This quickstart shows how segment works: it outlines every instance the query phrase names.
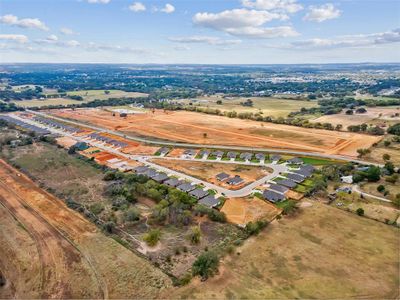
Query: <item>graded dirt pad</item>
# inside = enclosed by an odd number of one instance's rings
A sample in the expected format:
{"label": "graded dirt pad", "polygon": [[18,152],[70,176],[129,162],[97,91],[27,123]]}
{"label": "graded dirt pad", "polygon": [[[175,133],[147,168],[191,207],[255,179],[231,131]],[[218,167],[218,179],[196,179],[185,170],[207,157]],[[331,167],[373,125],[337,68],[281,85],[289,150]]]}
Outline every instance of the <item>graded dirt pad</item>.
{"label": "graded dirt pad", "polygon": [[243,226],[249,222],[253,222],[259,220],[265,220],[270,221],[278,215],[281,211],[280,209],[271,204],[256,197],[251,198],[234,198],[226,200],[221,210],[226,215],[228,222]]}
{"label": "graded dirt pad", "polygon": [[[224,261],[220,269],[221,274],[204,282],[195,280],[187,286],[168,292],[167,297],[186,299],[227,299],[274,299],[293,298],[346,299],[354,298],[373,299],[399,299],[399,265],[400,237],[398,228],[367,219],[314,201],[310,207],[302,207],[294,217],[285,217],[268,225],[259,235],[246,241],[232,256]],[[236,252],[241,252],[239,257]]]}
{"label": "graded dirt pad", "polygon": [[[23,237],[0,247],[8,247],[10,255],[0,257],[0,266],[4,267],[4,276],[10,279],[17,278],[21,280],[28,277],[34,283],[27,282],[37,288],[27,291],[17,279],[12,287],[7,289],[5,294],[18,298],[22,296],[29,298],[39,297],[46,298],[148,298],[157,297],[159,291],[170,284],[170,280],[166,275],[113,240],[105,236],[91,223],[75,212],[67,208],[63,202],[40,189],[29,179],[0,160],[0,201],[18,221],[31,238]],[[21,257],[21,247],[25,247],[27,253],[31,252],[32,265],[26,268],[26,257]],[[38,254],[35,254],[31,245],[33,240]],[[6,220],[1,218],[0,224],[4,225]],[[1,235],[0,239],[7,239],[7,235]],[[30,271],[35,272],[30,274],[24,273]]]}
{"label": "graded dirt pad", "polygon": [[381,139],[381,137],[345,132],[330,131],[289,126],[248,120],[244,120],[184,111],[164,112],[159,110],[142,114],[130,115],[124,120],[113,117],[111,113],[100,109],[86,109],[72,110],[64,109],[50,112],[58,116],[86,122],[110,129],[119,131],[129,134],[141,136],[148,136],[159,139],[200,144],[212,144],[285,149],[293,149],[301,151],[356,156],[358,148],[367,148]]}
{"label": "graded dirt pad", "polygon": [[139,155],[153,155],[157,152],[160,147],[152,146],[140,145],[136,147],[126,148],[125,148],[121,151],[128,154]]}
{"label": "graded dirt pad", "polygon": [[76,144],[77,142],[77,141],[70,137],[58,137],[60,138],[56,138],[57,144],[58,144],[67,149]]}
{"label": "graded dirt pad", "polygon": [[157,159],[151,159],[155,163],[173,170],[178,171],[214,184],[228,188],[235,188],[223,182],[221,182],[216,179],[216,175],[222,172],[228,173],[231,177],[238,175],[243,178],[244,184],[248,184],[268,174],[269,172],[268,168],[259,166],[251,166],[235,164],[219,163],[214,161],[206,162],[191,160],[179,160]]}

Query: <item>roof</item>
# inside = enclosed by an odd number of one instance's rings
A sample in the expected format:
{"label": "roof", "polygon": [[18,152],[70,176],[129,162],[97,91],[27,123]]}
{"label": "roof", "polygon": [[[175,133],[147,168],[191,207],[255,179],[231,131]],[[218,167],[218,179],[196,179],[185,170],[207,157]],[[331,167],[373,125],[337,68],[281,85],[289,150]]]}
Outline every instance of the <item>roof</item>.
{"label": "roof", "polygon": [[281,158],[281,156],[279,155],[272,155],[271,158],[272,161],[279,161]]}
{"label": "roof", "polygon": [[302,164],[303,162],[304,161],[299,158],[295,157],[296,158],[292,158],[286,161],[289,163],[294,164]]}
{"label": "roof", "polygon": [[238,152],[230,151],[227,153],[227,157],[230,158],[236,158],[236,157],[238,154]]}
{"label": "roof", "polygon": [[181,190],[182,191],[187,192],[191,191],[195,189],[195,186],[194,186],[189,183],[184,183],[182,184],[178,186],[177,185],[177,189]]}
{"label": "roof", "polygon": [[218,156],[223,156],[224,152],[222,151],[218,151],[220,150],[212,152],[213,155]]}
{"label": "roof", "polygon": [[162,182],[168,179],[169,177],[164,173],[159,173],[154,177],[152,179],[158,182]]}
{"label": "roof", "polygon": [[216,206],[221,202],[212,195],[209,195],[205,197],[201,199],[200,199],[198,203],[211,208]]}
{"label": "roof", "polygon": [[292,188],[296,187],[297,184],[292,180],[288,179],[283,179],[276,182],[276,183],[280,185],[286,186],[287,187]]}
{"label": "roof", "polygon": [[216,177],[217,179],[221,181],[229,178],[231,176],[228,174],[223,172],[216,175]]}
{"label": "roof", "polygon": [[304,181],[304,177],[300,175],[296,174],[290,174],[286,175],[287,178],[292,180],[296,182],[297,183]]}
{"label": "roof", "polygon": [[243,180],[240,176],[239,176],[237,175],[231,178],[226,182],[229,184],[238,184],[244,181]]}
{"label": "roof", "polygon": [[149,167],[145,166],[140,166],[136,167],[132,170],[136,173],[137,173],[141,174],[144,173],[149,170]]}
{"label": "roof", "polygon": [[171,150],[170,149],[166,147],[163,147],[159,149],[158,152],[162,154],[167,153]]}
{"label": "roof", "polygon": [[145,175],[151,178],[152,178],[158,175],[158,171],[157,173],[156,171],[152,169],[148,169],[147,171],[143,173]]}
{"label": "roof", "polygon": [[195,155],[196,154],[196,150],[192,149],[189,149],[185,150],[183,154],[188,155]]}
{"label": "roof", "polygon": [[171,178],[167,180],[163,183],[165,184],[172,187],[177,187],[177,186],[182,184],[183,183],[182,181],[175,178]]}
{"label": "roof", "polygon": [[309,165],[305,164],[307,165],[302,165],[300,168],[300,170],[306,170],[312,172],[316,169],[311,165]]}
{"label": "roof", "polygon": [[263,197],[268,200],[272,202],[277,202],[281,201],[285,199],[285,196],[282,194],[278,193],[274,191],[269,190],[265,190],[263,194]]}
{"label": "roof", "polygon": [[294,170],[293,173],[298,174],[304,177],[308,177],[311,176],[312,172],[311,170],[311,172],[306,170],[298,169],[300,170]]}
{"label": "roof", "polygon": [[253,154],[248,152],[245,152],[240,154],[240,158],[244,159],[249,160],[252,158]]}
{"label": "roof", "polygon": [[28,130],[33,131],[39,134],[44,134],[44,135],[52,133],[48,130],[34,125],[29,124],[19,120],[20,119],[15,119],[9,116],[5,115],[1,115],[0,118],[1,119],[9,123],[12,123],[18,126]]}
{"label": "roof", "polygon": [[278,184],[271,184],[269,188],[269,189],[282,193],[288,192],[287,191],[290,189],[286,187]]}
{"label": "roof", "polygon": [[200,199],[208,195],[208,192],[205,191],[201,189],[198,188],[194,190],[189,192],[189,195],[193,196],[198,199]]}
{"label": "roof", "polygon": [[200,150],[198,154],[202,156],[210,154],[210,151],[208,150],[201,150],[201,152]]}
{"label": "roof", "polygon": [[261,153],[256,153],[255,155],[256,159],[262,160],[265,159],[265,154]]}

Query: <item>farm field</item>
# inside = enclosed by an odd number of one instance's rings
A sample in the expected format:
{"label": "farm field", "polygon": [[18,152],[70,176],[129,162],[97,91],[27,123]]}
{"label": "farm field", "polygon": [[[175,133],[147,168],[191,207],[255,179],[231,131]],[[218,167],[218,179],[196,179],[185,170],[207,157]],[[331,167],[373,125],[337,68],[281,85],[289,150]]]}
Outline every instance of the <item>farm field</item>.
{"label": "farm field", "polygon": [[26,107],[39,107],[53,105],[68,105],[84,103],[92,101],[97,99],[100,100],[106,100],[110,98],[133,97],[144,97],[148,94],[133,92],[128,92],[117,90],[110,90],[110,94],[105,94],[104,90],[83,90],[77,91],[67,92],[67,95],[74,96],[79,96],[84,97],[82,101],[59,97],[60,98],[47,98],[42,100],[40,99],[27,100],[19,101],[11,101],[19,106]]}
{"label": "farm field", "polygon": [[239,225],[244,226],[249,222],[254,222],[258,220],[265,220],[269,222],[279,214],[280,214],[281,210],[272,204],[266,201],[262,200],[257,197],[249,197],[247,198],[237,198],[227,199],[222,207],[221,211],[225,213],[229,222]]}
{"label": "farm field", "polygon": [[64,109],[50,112],[58,116],[85,122],[130,134],[142,136],[148,136],[159,139],[200,144],[217,144],[254,147],[261,147],[283,149],[293,149],[301,151],[356,156],[358,148],[367,148],[374,143],[379,141],[382,137],[371,136],[346,132],[329,131],[296,127],[248,120],[234,119],[218,116],[183,111],[171,112],[156,111],[138,115],[131,115],[124,119],[113,117],[111,113],[100,109],[82,109],[76,110]]}
{"label": "farm field", "polygon": [[[317,107],[318,105],[316,101],[299,100],[281,99],[273,97],[234,97],[224,98],[216,96],[210,96],[208,97],[201,97],[194,99],[183,99],[178,101],[178,103],[183,103],[189,105],[190,102],[194,106],[216,109],[223,111],[249,112],[258,113],[262,113],[263,116],[280,117],[287,117],[290,112],[297,111],[302,107],[307,108]],[[244,102],[250,98],[253,102],[253,106],[251,107],[244,106],[239,103]],[[222,104],[216,104],[218,100],[222,101]]]}
{"label": "farm field", "polygon": [[[0,264],[8,264],[9,268],[3,269],[5,277],[16,282],[9,282],[9,289],[5,292],[18,298],[23,295],[30,299],[37,295],[42,298],[128,298],[134,294],[138,297],[155,297],[161,289],[170,285],[170,279],[160,271],[156,269],[143,259],[138,257],[115,241],[105,236],[92,224],[77,213],[67,208],[63,202],[40,189],[28,178],[9,166],[4,161],[0,161],[0,199],[3,205],[9,209],[21,224],[22,228],[31,235],[38,253],[33,252],[31,258],[33,264],[27,268],[34,271],[38,264],[40,269],[32,279],[34,288],[30,291],[23,290],[27,286],[21,287],[19,282],[26,277],[25,270],[20,267],[20,257],[26,265],[26,258],[21,257],[21,246],[27,247],[25,251],[34,251],[30,247],[32,241],[19,232],[20,240],[16,240],[0,247],[7,247],[12,252],[7,256],[15,259]],[[0,230],[16,230],[12,228],[3,229],[3,222],[10,222],[9,218],[4,221],[2,217]],[[1,239],[7,239],[7,235],[1,235]]]}
{"label": "farm field", "polygon": [[335,125],[339,124],[343,125],[343,129],[346,130],[347,127],[351,125],[359,125],[363,123],[376,125],[379,124],[385,124],[389,125],[400,121],[400,116],[395,116],[396,113],[400,113],[400,106],[391,106],[389,107],[366,107],[367,112],[362,114],[358,114],[356,113],[352,115],[346,115],[344,110],[341,114],[326,115],[310,120],[312,122],[330,123],[335,126]]}
{"label": "farm field", "polygon": [[165,167],[175,170],[212,183],[218,185],[229,186],[216,180],[215,176],[223,171],[231,176],[237,175],[241,176],[244,180],[246,184],[254,181],[268,174],[268,169],[264,167],[229,164],[213,162],[185,161],[181,161],[162,159],[152,159],[152,162]]}
{"label": "farm field", "polygon": [[361,298],[367,295],[373,299],[399,298],[398,284],[400,240],[397,228],[358,216],[323,204],[303,202],[301,210],[296,216],[281,219],[272,223],[257,236],[248,241],[229,258],[225,259],[220,268],[220,275],[205,282],[197,280],[188,285],[168,293],[169,297],[180,298],[206,298],[210,299],[233,298],[265,299],[272,298]]}

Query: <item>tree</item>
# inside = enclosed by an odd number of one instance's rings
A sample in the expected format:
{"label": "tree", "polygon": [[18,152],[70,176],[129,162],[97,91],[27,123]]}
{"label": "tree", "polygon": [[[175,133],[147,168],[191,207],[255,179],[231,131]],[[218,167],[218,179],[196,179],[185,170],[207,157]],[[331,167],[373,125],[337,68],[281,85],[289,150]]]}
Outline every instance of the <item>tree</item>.
{"label": "tree", "polygon": [[193,276],[201,276],[203,280],[205,280],[212,276],[218,271],[219,261],[217,254],[212,251],[208,251],[201,254],[192,265],[192,272]]}
{"label": "tree", "polygon": [[353,115],[353,110],[350,109],[345,112],[347,115]]}
{"label": "tree", "polygon": [[360,125],[360,127],[361,131],[365,132],[367,130],[368,126],[368,124],[364,123]]}
{"label": "tree", "polygon": [[217,100],[216,103],[216,104],[221,105],[222,105],[222,101],[221,100]]}
{"label": "tree", "polygon": [[400,123],[397,123],[393,125],[388,128],[387,132],[394,135],[400,136]]}
{"label": "tree", "polygon": [[207,138],[207,133],[203,133],[203,138]]}
{"label": "tree", "polygon": [[399,208],[400,208],[400,193],[398,193],[393,201],[392,200],[393,205],[394,205]]}
{"label": "tree", "polygon": [[360,158],[370,153],[370,150],[368,149],[357,149],[357,153],[359,154],[358,157]]}
{"label": "tree", "polygon": [[188,240],[192,243],[190,244],[198,244],[200,242],[201,236],[201,231],[200,227],[196,226],[195,226],[193,227],[192,227],[190,232],[188,236]]}
{"label": "tree", "polygon": [[159,229],[152,229],[147,233],[145,234],[143,238],[145,242],[146,242],[148,246],[153,247],[157,244],[161,237],[161,233]]}
{"label": "tree", "polygon": [[362,216],[364,215],[364,209],[362,208],[358,208],[356,211],[357,215]]}
{"label": "tree", "polygon": [[385,187],[383,185],[379,185],[377,188],[377,191],[381,193],[385,190]]}
{"label": "tree", "polygon": [[343,127],[343,125],[341,124],[337,124],[335,128],[336,131],[340,131]]}
{"label": "tree", "polygon": [[127,222],[131,222],[136,221],[140,219],[140,213],[136,208],[132,207],[125,211],[124,216],[124,220]]}
{"label": "tree", "polygon": [[387,147],[391,144],[391,142],[387,140],[384,141],[384,146]]}
{"label": "tree", "polygon": [[382,155],[382,157],[384,161],[389,161],[391,157],[390,156],[390,155],[386,153]]}
{"label": "tree", "polygon": [[380,168],[375,166],[370,166],[368,170],[368,171],[365,172],[365,176],[369,182],[375,182],[379,181],[380,177],[380,172],[381,174]]}
{"label": "tree", "polygon": [[361,113],[359,114],[363,113],[366,113],[367,111],[365,108],[361,107],[356,109],[356,113]]}

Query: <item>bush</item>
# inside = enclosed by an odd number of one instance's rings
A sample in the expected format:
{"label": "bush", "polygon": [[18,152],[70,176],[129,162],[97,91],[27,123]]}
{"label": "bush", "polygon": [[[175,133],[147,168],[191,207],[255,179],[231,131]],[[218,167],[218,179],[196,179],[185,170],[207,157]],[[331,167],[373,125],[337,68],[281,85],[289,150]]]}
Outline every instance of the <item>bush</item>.
{"label": "bush", "polygon": [[381,193],[385,190],[385,187],[383,185],[379,185],[377,188],[377,191]]}
{"label": "bush", "polygon": [[259,220],[254,223],[252,222],[247,223],[245,229],[248,235],[255,235],[259,233],[265,226],[266,228],[267,222]]}
{"label": "bush", "polygon": [[159,229],[152,229],[147,233],[145,234],[143,238],[145,242],[146,242],[148,246],[153,247],[157,244],[161,237],[161,233]]}
{"label": "bush", "polygon": [[115,230],[115,223],[111,221],[104,223],[103,226],[102,225],[104,231],[110,234],[112,234]]}
{"label": "bush", "polygon": [[188,240],[192,243],[190,244],[198,244],[200,242],[201,234],[201,229],[197,226],[195,226],[191,228],[191,231],[188,236]]}
{"label": "bush", "polygon": [[104,208],[103,204],[99,203],[95,203],[91,205],[90,205],[89,209],[93,214],[97,215],[101,213],[104,209]]}
{"label": "bush", "polygon": [[136,208],[132,207],[125,211],[124,216],[124,220],[127,222],[132,222],[136,221],[140,219],[140,213]]}
{"label": "bush", "polygon": [[364,215],[364,209],[362,208],[358,208],[356,211],[357,215],[362,216]]}
{"label": "bush", "polygon": [[202,279],[205,280],[211,276],[212,276],[218,271],[219,261],[217,254],[211,251],[207,251],[207,252],[202,253],[196,260],[193,264],[192,268],[192,272],[193,276],[201,276]]}

